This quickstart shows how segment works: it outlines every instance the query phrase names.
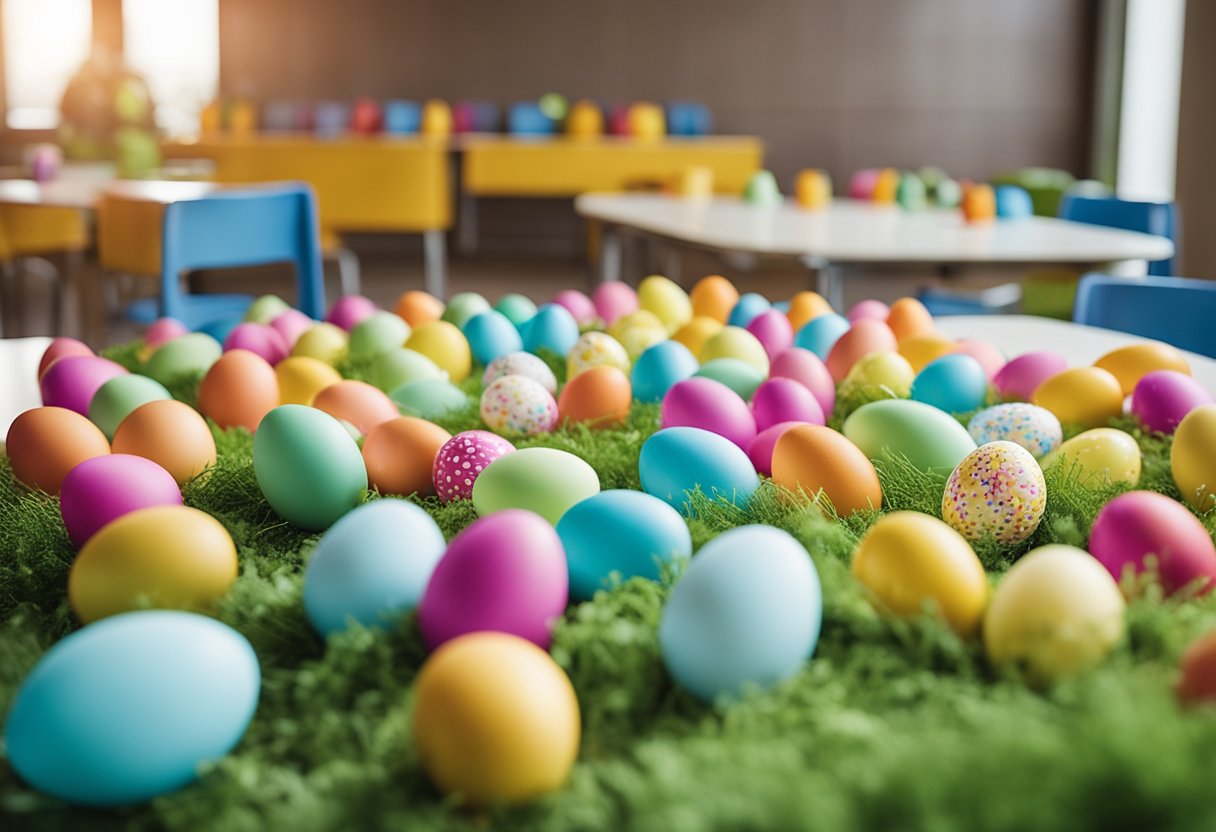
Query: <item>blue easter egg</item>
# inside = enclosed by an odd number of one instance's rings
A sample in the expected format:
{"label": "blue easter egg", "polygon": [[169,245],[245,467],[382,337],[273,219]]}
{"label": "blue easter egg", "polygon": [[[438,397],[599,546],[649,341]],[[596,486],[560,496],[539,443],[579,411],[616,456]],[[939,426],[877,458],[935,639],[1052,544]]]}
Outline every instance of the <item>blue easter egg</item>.
{"label": "blue easter egg", "polygon": [[773,304],[772,308],[776,309],[784,314],[788,314],[790,307],[790,301],[785,300],[783,301],[779,301]]}
{"label": "blue easter egg", "polygon": [[592,496],[574,505],[559,520],[556,529],[565,549],[569,571],[570,595],[579,600],[590,599],[597,590],[608,587],[612,573],[618,573],[623,581],[637,576],[657,581],[661,576],[661,565],[691,556],[692,546],[689,530],[679,513],[665,502],[649,494],[630,490],[608,490]]}
{"label": "blue easter egg", "polygon": [[48,651],[22,683],[7,718],[4,737],[8,761],[23,780],[40,791],[74,804],[101,808],[136,804],[181,788],[195,780],[202,765],[226,756],[242,737],[254,713],[260,691],[260,671],[256,655],[246,639],[227,625],[205,616],[181,611],[147,610],[110,616],[64,638]]}
{"label": "blue easter egg", "polygon": [[767,298],[757,293],[744,293],[739,299],[731,310],[728,320],[728,325],[744,328],[756,317],[770,308],[771,304]]}
{"label": "blue easter egg", "polygon": [[759,478],[744,450],[726,438],[702,429],[690,427],[674,427],[657,431],[643,444],[639,459],[639,472],[643,491],[661,499],[678,510],[688,512],[687,495],[699,489],[708,496],[745,506],[759,487]]}
{"label": "blue easter egg", "polygon": [[347,514],[324,534],[314,550],[306,568],[303,585],[303,600],[306,612],[315,629],[324,636],[346,629],[352,620],[367,627],[388,624],[417,607],[435,565],[444,553],[446,545],[442,532],[431,516],[415,504],[400,499],[383,499],[363,505]]}
{"label": "blue easter egg", "polygon": [[1028,217],[1033,215],[1033,203],[1030,195],[1024,188],[1014,185],[1000,185],[995,190],[995,198],[996,214],[998,218],[1008,219]]}
{"label": "blue easter egg", "polygon": [[814,318],[802,326],[795,335],[794,345],[809,350],[817,355],[821,360],[825,360],[832,347],[841,336],[851,328],[847,318],[837,313],[828,313]]}
{"label": "blue easter egg", "polygon": [[234,317],[210,321],[198,327],[197,331],[210,335],[222,344],[226,340],[228,336],[242,321],[242,317]]}
{"label": "blue easter egg", "polygon": [[769,526],[751,525],[728,530],[701,547],[673,591],[662,613],[658,636],[664,661],[675,682],[699,699],[709,703],[721,696],[737,696],[750,686],[765,690],[796,674],[815,651],[822,620],[822,591],[817,571],[806,549],[788,533]]}
{"label": "blue easter egg", "polygon": [[475,360],[482,365],[487,365],[496,358],[506,354],[523,350],[523,342],[519,332],[509,318],[497,311],[489,310],[473,316],[464,324],[463,331]]}
{"label": "blue easter egg", "polygon": [[547,349],[563,357],[573,348],[579,337],[579,327],[573,315],[564,307],[554,304],[546,304],[541,306],[535,315],[520,327],[524,350],[535,354],[542,348]]}
{"label": "blue easter egg", "polygon": [[911,399],[927,404],[950,413],[957,413],[975,410],[984,404],[988,391],[988,378],[979,362],[970,356],[956,354],[943,356],[926,365],[913,380],[911,387]]}
{"label": "blue easter egg", "polygon": [[699,368],[698,362],[689,349],[678,341],[668,340],[654,345],[642,353],[634,363],[631,373],[631,384],[634,399],[641,402],[659,402],[673,384],[691,377]]}

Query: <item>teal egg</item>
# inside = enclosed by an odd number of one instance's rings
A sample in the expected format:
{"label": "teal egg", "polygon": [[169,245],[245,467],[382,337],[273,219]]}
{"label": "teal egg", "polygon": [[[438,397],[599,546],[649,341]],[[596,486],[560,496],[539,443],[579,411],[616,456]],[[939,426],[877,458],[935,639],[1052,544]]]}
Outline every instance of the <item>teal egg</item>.
{"label": "teal egg", "polygon": [[417,351],[402,347],[381,354],[374,359],[371,366],[370,382],[384,392],[390,392],[410,382],[426,379],[447,380],[447,374],[431,359]]}
{"label": "teal egg", "polygon": [[111,807],[137,804],[174,791],[196,780],[204,767],[228,754],[242,737],[254,713],[260,691],[260,670],[256,655],[246,639],[225,624],[202,615],[179,611],[149,610],[111,616],[68,635],[50,648],[21,684],[7,717],[4,738],[8,762],[22,779],[37,790],[73,804],[94,807]]}
{"label": "teal egg", "polygon": [[525,509],[540,515],[552,524],[556,524],[565,512],[578,502],[600,492],[599,476],[588,463],[574,454],[552,448],[526,448],[509,453],[494,460],[478,475],[473,484],[472,499],[475,510],[481,516],[512,508]]}
{"label": "teal egg", "polygon": [[254,300],[246,310],[243,321],[268,324],[278,315],[291,309],[292,307],[276,295],[263,295]]}
{"label": "teal egg", "polygon": [[741,695],[747,688],[767,689],[796,674],[815,651],[822,623],[822,592],[818,574],[806,549],[788,533],[769,526],[751,525],[728,530],[701,547],[670,595],[660,617],[659,638],[663,659],[670,674],[679,685],[704,702]]}
{"label": "teal egg", "polygon": [[162,384],[167,384],[186,377],[203,375],[221,357],[222,349],[221,343],[211,336],[200,332],[192,332],[174,339],[160,346],[147,363],[146,374]]}
{"label": "teal egg", "polygon": [[847,318],[837,313],[829,313],[815,317],[802,326],[795,335],[794,345],[809,350],[825,361],[832,347],[839,338],[850,329],[851,325]]}
{"label": "teal egg", "polygon": [[732,390],[741,398],[748,402],[765,378],[765,376],[754,364],[735,358],[719,358],[707,362],[694,372],[692,376],[708,378],[720,382]]}
{"label": "teal egg", "polygon": [[608,490],[587,498],[567,510],[555,527],[565,549],[569,573],[569,588],[571,596],[578,600],[590,599],[596,591],[608,587],[614,573],[624,580],[638,576],[658,581],[664,564],[691,557],[692,545],[689,529],[680,514],[664,501],[643,492],[628,490]]}
{"label": "teal egg", "polygon": [[448,300],[441,319],[463,329],[464,325],[474,316],[491,309],[489,302],[480,294],[472,292],[462,292],[454,295]]}
{"label": "teal egg", "polygon": [[731,310],[727,321],[727,325],[745,328],[759,315],[771,308],[771,304],[769,300],[759,293],[749,292],[742,295]]}
{"label": "teal egg", "polygon": [[547,349],[562,357],[566,356],[576,343],[580,333],[578,324],[572,314],[564,307],[554,304],[544,304],[538,311],[521,329],[524,349],[536,355],[541,349]]}
{"label": "teal egg", "polygon": [[164,386],[152,378],[136,374],[128,374],[112,378],[101,386],[90,401],[88,417],[111,440],[121,421],[134,410],[143,404],[153,401],[172,399],[171,394]]}
{"label": "teal egg", "polygon": [[380,309],[351,328],[348,345],[348,356],[354,360],[366,360],[402,347],[412,331],[410,326],[399,316],[391,312]]}
{"label": "teal egg", "polygon": [[493,310],[488,310],[475,315],[466,322],[463,328],[463,332],[475,360],[482,365],[487,365],[500,356],[522,350],[523,344],[521,336],[513,323],[503,314]]}
{"label": "teal egg", "polygon": [[293,525],[308,531],[319,531],[327,528],[357,505],[368,486],[366,468],[358,445],[341,423],[323,411],[302,405],[289,404],[274,408],[261,420],[253,442],[253,468],[259,487],[274,511]]}
{"label": "teal egg", "polygon": [[494,307],[495,310],[505,316],[517,328],[530,319],[536,314],[537,310],[535,303],[524,295],[514,293],[510,293],[501,297]]}
{"label": "teal egg", "polygon": [[866,404],[854,411],[844,422],[842,433],[871,459],[877,460],[891,454],[904,455],[914,467],[927,472],[949,475],[961,460],[977,447],[975,442],[965,428],[946,412],[925,403],[909,400],[889,399]]}
{"label": "teal egg", "polygon": [[459,411],[469,406],[471,400],[466,393],[446,380],[433,378],[407,382],[392,391],[389,396],[399,407],[404,415],[414,416],[434,421],[454,411]]}
{"label": "teal egg", "polygon": [[[698,371],[698,362],[689,349],[679,342],[668,339],[650,347],[637,358],[631,370],[631,384],[634,399],[641,402],[660,402],[666,393],[673,385],[690,377]],[[746,365],[751,371],[755,369],[750,365]]]}
{"label": "teal egg", "polygon": [[924,211],[928,204],[927,188],[923,179],[915,173],[905,171],[900,176],[896,191],[896,202],[906,211]]}
{"label": "teal egg", "polygon": [[967,355],[954,354],[942,356],[927,365],[915,376],[911,385],[910,396],[912,400],[922,402],[949,413],[962,413],[975,410],[985,405],[989,390],[989,382],[987,374],[977,360]]}
{"label": "teal egg", "polygon": [[639,472],[642,488],[646,493],[656,496],[676,509],[688,513],[688,495],[698,490],[714,499],[745,506],[759,487],[760,481],[755,469],[745,452],[726,438],[702,429],[689,427],[673,427],[656,432],[643,444],[639,459]]}

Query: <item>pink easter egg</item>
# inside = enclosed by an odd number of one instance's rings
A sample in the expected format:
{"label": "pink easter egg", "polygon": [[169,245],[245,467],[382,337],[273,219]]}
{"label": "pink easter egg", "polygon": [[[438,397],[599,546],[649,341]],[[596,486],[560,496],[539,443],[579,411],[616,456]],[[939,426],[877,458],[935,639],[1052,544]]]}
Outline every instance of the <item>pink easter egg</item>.
{"label": "pink easter egg", "polygon": [[1008,400],[1031,401],[1035,390],[1042,382],[1066,369],[1068,365],[1067,360],[1059,354],[1048,351],[1037,351],[1018,356],[1007,362],[991,380],[1003,398]]}
{"label": "pink easter egg", "polygon": [[747,404],[732,389],[717,381],[702,377],[694,377],[679,382],[672,386],[664,396],[661,407],[661,428],[683,426],[700,428],[723,436],[745,451],[757,433],[756,420]]}
{"label": "pink easter egg", "polygon": [[460,499],[471,499],[476,478],[493,461],[515,450],[514,445],[507,440],[491,432],[479,430],[470,430],[456,434],[442,446],[436,456],[433,468],[433,482],[439,498],[444,502]]}
{"label": "pink easter egg", "polygon": [[597,315],[604,321],[606,325],[610,325],[620,318],[633,313],[639,309],[639,301],[635,290],[627,284],[617,281],[610,281],[601,284],[595,289],[592,296]]}
{"label": "pink easter egg", "polygon": [[847,317],[850,323],[854,323],[859,320],[870,319],[886,323],[890,310],[886,304],[873,299],[866,299],[856,303],[848,310]]}
{"label": "pink easter egg", "polygon": [[325,320],[349,332],[358,323],[374,314],[377,310],[375,304],[369,299],[360,295],[347,295],[338,299],[331,308]]}
{"label": "pink easter egg", "polygon": [[76,339],[64,337],[58,337],[53,339],[40,358],[37,375],[40,380],[46,371],[57,359],[73,356],[90,356],[94,355],[93,351],[84,343]]}
{"label": "pink easter egg", "polygon": [[747,448],[747,454],[757,472],[767,477],[772,477],[772,459],[776,443],[787,430],[806,423],[798,421],[786,421],[772,425],[759,432]]}
{"label": "pink easter egg", "polygon": [[1103,564],[1116,580],[1121,580],[1127,568],[1138,574],[1147,569],[1150,556],[1155,559],[1163,587],[1170,594],[1192,585],[1201,593],[1208,592],[1216,581],[1216,547],[1203,525],[1185,506],[1162,494],[1145,491],[1132,491],[1114,498],[1099,511],[1092,525],[1088,547],[1090,552]]}
{"label": "pink easter egg", "polygon": [[770,361],[776,356],[786,351],[792,346],[794,334],[787,315],[776,308],[770,308],[753,318],[748,324],[746,328],[763,346]]}
{"label": "pink easter egg", "polygon": [[552,303],[562,306],[567,309],[579,324],[585,324],[591,322],[597,315],[597,308],[592,299],[582,292],[575,290],[563,290],[553,298]]}
{"label": "pink easter egg", "polygon": [[248,322],[238,323],[225,338],[223,344],[223,350],[244,349],[257,355],[273,366],[288,356],[289,348],[280,332],[270,325]]}
{"label": "pink easter egg", "polygon": [[169,317],[162,317],[153,322],[144,334],[143,340],[145,345],[150,348],[154,348],[183,335],[188,334],[190,330],[179,320]]}
{"label": "pink easter egg", "polygon": [[1131,412],[1149,429],[1159,433],[1172,434],[1185,416],[1196,407],[1213,402],[1213,396],[1189,375],[1173,370],[1157,370],[1144,375],[1135,386],[1131,399]]}
{"label": "pink easter egg", "polygon": [[94,355],[77,355],[64,357],[52,363],[39,380],[43,405],[63,407],[87,417],[89,406],[94,395],[104,383],[115,376],[128,374],[127,370],[113,361]]}
{"label": "pink easter egg", "polygon": [[850,198],[858,200],[871,200],[880,175],[882,170],[874,168],[856,170],[850,179],[848,190]]}
{"label": "pink easter egg", "polygon": [[278,332],[289,350],[294,346],[299,337],[316,323],[313,319],[297,309],[289,309],[279,314],[271,321],[270,326]]}
{"label": "pink easter egg", "polygon": [[778,423],[790,421],[824,425],[826,421],[822,409],[813,394],[805,386],[793,379],[777,377],[768,379],[759,386],[753,396],[751,404],[758,431],[762,431]]}
{"label": "pink easter egg", "polygon": [[431,575],[418,608],[418,621],[426,644],[432,651],[454,637],[476,631],[505,632],[520,636],[547,650],[551,642],[551,627],[563,614],[568,598],[568,569],[564,548],[553,526],[535,513],[520,509],[506,509],[476,520],[453,539]]}
{"label": "pink easter egg", "polygon": [[778,377],[791,378],[807,387],[815,397],[825,415],[831,414],[834,408],[836,397],[836,386],[831,374],[821,359],[813,351],[793,346],[779,355],[771,362],[770,377]]}
{"label": "pink easter egg", "polygon": [[980,364],[988,378],[992,380],[1005,365],[1006,361],[1004,355],[992,345],[986,342],[974,339],[963,339],[956,343],[953,353],[967,355],[973,358]]}
{"label": "pink easter egg", "polygon": [[157,463],[139,456],[124,454],[108,454],[83,461],[70,470],[64,479],[60,492],[60,507],[64,525],[74,546],[78,549],[106,524],[133,511],[154,506],[182,505],[182,494],[172,475]]}

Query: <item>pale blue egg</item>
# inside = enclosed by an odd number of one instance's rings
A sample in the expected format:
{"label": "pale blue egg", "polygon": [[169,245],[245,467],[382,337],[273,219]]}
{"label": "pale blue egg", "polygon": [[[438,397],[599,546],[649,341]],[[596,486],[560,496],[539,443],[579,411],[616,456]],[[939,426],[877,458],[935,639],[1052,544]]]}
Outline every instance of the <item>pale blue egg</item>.
{"label": "pale blue egg", "polygon": [[181,788],[197,778],[200,766],[225,756],[241,739],[256,709],[260,687],[259,663],[251,646],[240,633],[209,617],[181,611],[149,610],[110,616],[68,636],[50,648],[22,683],[7,719],[4,736],[8,761],[23,780],[40,791],[74,804],[101,807],[137,804]]}
{"label": "pale blue egg", "polygon": [[851,326],[847,318],[837,313],[829,313],[815,317],[802,326],[795,335],[794,345],[809,350],[817,355],[821,360],[825,360],[833,345]]}
{"label": "pale blue egg", "polygon": [[623,581],[636,576],[659,580],[663,564],[691,556],[692,546],[689,530],[679,513],[664,501],[643,492],[628,490],[608,490],[592,496],[576,504],[561,517],[556,529],[565,549],[569,571],[570,594],[577,600],[590,599],[598,589],[609,587],[611,574],[617,573]]}
{"label": "pale blue egg", "polygon": [[766,690],[797,673],[813,653],[818,640],[822,618],[822,591],[817,571],[806,549],[788,533],[769,526],[749,525],[727,531],[703,546],[692,560],[663,609],[659,631],[660,646],[667,669],[677,683],[700,700],[710,703],[721,696],[737,696],[751,686]]}
{"label": "pale blue egg", "polygon": [[573,348],[579,337],[579,327],[573,315],[563,307],[555,304],[542,305],[536,314],[519,328],[522,335],[524,349],[531,353],[538,353],[540,349],[547,349],[563,357]]}
{"label": "pale blue egg", "polygon": [[462,331],[468,342],[474,358],[480,364],[487,365],[500,356],[523,350],[523,341],[514,324],[500,312],[489,310],[471,317],[465,324]]}
{"label": "pale blue egg", "polygon": [[728,320],[728,325],[744,328],[756,317],[770,308],[771,304],[767,298],[757,293],[745,293],[739,299],[731,310]]}
{"label": "pale blue egg", "polygon": [[911,386],[911,399],[931,405],[949,413],[960,413],[974,410],[984,405],[988,392],[988,378],[979,362],[970,356],[958,354],[951,354],[939,358],[928,364],[915,377]]}
{"label": "pale blue egg", "polygon": [[692,376],[698,369],[698,362],[689,349],[677,341],[667,340],[650,347],[640,355],[634,364],[631,373],[631,384],[634,399],[641,402],[660,402],[670,387],[676,383]]}
{"label": "pale blue egg", "polygon": [[689,427],[673,427],[656,432],[643,444],[639,459],[639,473],[643,490],[657,497],[678,510],[688,512],[688,495],[698,489],[711,498],[724,500],[744,507],[759,487],[759,478],[746,453],[726,438],[702,429]]}

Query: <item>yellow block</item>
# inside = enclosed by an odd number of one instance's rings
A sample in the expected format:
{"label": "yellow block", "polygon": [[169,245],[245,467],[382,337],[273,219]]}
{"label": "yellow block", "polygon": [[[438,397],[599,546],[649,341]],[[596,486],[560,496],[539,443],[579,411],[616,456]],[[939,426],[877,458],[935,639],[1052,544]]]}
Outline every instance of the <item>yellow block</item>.
{"label": "yellow block", "polygon": [[81,250],[87,247],[89,242],[89,230],[84,213],[76,209],[27,205],[0,205],[0,260],[7,260],[15,257],[39,255],[56,252]]}

